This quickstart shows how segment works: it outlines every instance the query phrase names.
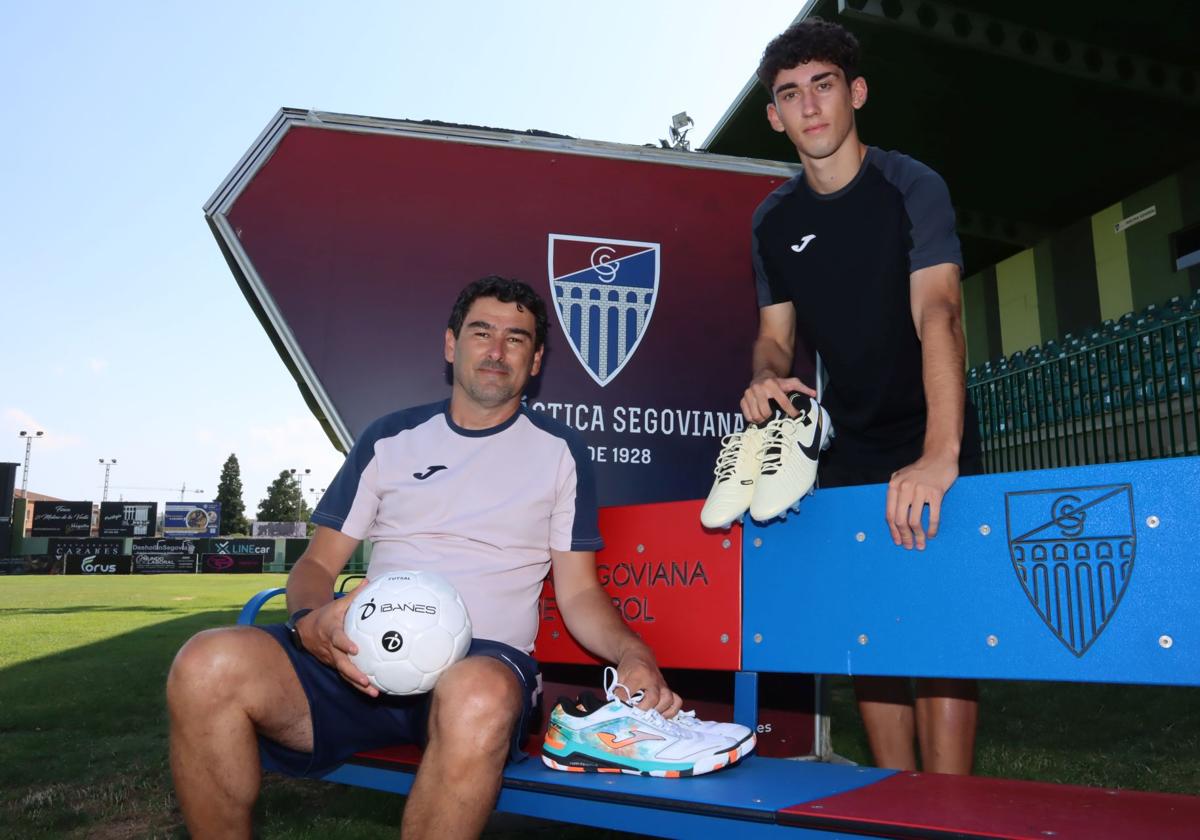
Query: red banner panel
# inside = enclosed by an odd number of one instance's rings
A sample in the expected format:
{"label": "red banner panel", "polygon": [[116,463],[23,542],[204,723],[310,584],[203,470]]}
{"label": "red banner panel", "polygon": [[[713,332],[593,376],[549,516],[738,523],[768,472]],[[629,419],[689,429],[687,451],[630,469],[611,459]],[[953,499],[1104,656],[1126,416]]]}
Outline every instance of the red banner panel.
{"label": "red banner panel", "polygon": [[[699,525],[700,500],[602,509],[599,523],[607,547],[597,554],[598,577],[626,622],[654,649],[661,667],[734,670],[740,667],[741,597],[741,564],[740,527],[728,532],[707,532]],[[547,580],[541,602],[541,627],[536,643],[536,657],[545,663],[597,663],[570,637],[557,606],[552,581]]]}

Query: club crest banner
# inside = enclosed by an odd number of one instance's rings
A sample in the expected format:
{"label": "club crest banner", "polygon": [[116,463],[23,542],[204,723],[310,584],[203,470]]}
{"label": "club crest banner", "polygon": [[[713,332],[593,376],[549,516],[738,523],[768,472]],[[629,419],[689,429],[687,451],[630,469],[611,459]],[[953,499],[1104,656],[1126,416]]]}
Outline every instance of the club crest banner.
{"label": "club crest banner", "polygon": [[648,327],[654,310],[660,275],[660,245],[656,243],[548,234],[548,268],[555,313],[576,357],[593,379],[601,386],[608,384],[632,357]]}

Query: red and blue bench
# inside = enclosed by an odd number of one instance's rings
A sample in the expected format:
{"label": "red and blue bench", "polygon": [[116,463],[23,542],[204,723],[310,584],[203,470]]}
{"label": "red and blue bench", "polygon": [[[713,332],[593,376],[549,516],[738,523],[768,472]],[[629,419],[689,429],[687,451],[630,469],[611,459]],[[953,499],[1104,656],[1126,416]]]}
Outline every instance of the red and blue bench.
{"label": "red and blue bench", "polygon": [[[894,547],[883,518],[885,488],[877,486],[821,490],[784,521],[708,533],[698,526],[699,501],[603,510],[600,523],[608,546],[598,557],[602,578],[630,624],[653,645],[663,667],[734,673],[733,719],[748,726],[759,723],[760,674],[902,675],[1198,686],[1200,678],[1200,457],[963,478],[945,500],[942,531],[923,553]],[[698,837],[726,830],[734,836],[1004,838],[1192,838],[1200,836],[1200,797],[972,777],[902,772],[758,755],[725,772],[685,780],[561,773],[532,760],[507,768],[496,809],[554,820],[669,837]],[[360,754],[325,776],[330,781],[405,794],[421,759],[414,747]],[[547,585],[536,655],[544,663],[593,663],[570,639],[554,608],[552,585]],[[267,590],[248,602],[238,622],[251,624],[262,604],[283,590]],[[1082,709],[1075,725],[1087,726],[1087,709]],[[541,739],[531,738],[528,749],[535,755]]]}

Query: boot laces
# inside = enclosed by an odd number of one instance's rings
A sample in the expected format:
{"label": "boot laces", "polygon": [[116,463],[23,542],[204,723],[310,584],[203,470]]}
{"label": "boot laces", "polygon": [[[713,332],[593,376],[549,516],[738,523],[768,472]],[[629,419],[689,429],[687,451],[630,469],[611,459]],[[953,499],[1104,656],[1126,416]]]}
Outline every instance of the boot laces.
{"label": "boot laces", "polygon": [[762,462],[762,472],[769,475],[777,472],[782,463],[785,449],[790,451],[790,443],[799,434],[801,426],[810,426],[812,422],[807,409],[801,409],[797,417],[781,417],[768,422],[763,431],[763,440],[759,451]]}
{"label": "boot laces", "polygon": [[744,432],[736,432],[726,435],[722,440],[722,448],[719,454],[714,471],[718,481],[725,481],[733,475],[743,448],[744,438]]}
{"label": "boot laces", "polygon": [[760,449],[762,464],[762,473],[767,474],[774,474],[781,466],[785,450],[789,449],[790,437],[797,432],[797,421],[791,418],[783,418],[768,422],[764,430],[763,442]]}

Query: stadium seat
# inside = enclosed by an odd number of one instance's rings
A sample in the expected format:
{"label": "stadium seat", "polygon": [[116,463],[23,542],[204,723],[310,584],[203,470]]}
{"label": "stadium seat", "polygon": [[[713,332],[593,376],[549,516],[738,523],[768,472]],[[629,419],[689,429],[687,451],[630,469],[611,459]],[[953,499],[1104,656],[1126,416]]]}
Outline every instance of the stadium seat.
{"label": "stadium seat", "polygon": [[[996,415],[984,427],[999,432],[1001,408],[1012,417],[1006,426],[1023,428],[1030,423],[1058,422],[1084,413],[1093,414],[1102,408],[1166,398],[1166,394],[1191,393],[1200,377],[1200,353],[1193,352],[1186,360],[1194,367],[1189,371],[1177,370],[1175,360],[1184,358],[1183,353],[1200,350],[1200,288],[1185,296],[1177,295],[1161,303],[1152,303],[1139,310],[1126,312],[1117,318],[1105,318],[1098,327],[1087,327],[976,365],[967,372],[967,384],[973,388],[995,380],[1004,380],[1000,389],[991,391],[987,398],[997,403]],[[1064,397],[1056,412],[1045,407],[1060,395]],[[1019,370],[1037,374],[1018,380],[1012,376]],[[1076,400],[1068,399],[1067,389],[1073,382]],[[974,392],[977,403],[984,395]]]}

